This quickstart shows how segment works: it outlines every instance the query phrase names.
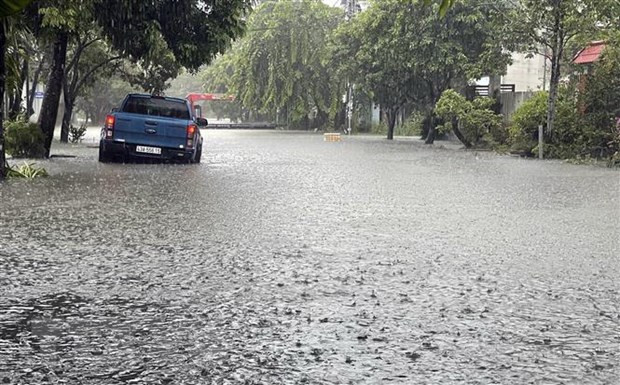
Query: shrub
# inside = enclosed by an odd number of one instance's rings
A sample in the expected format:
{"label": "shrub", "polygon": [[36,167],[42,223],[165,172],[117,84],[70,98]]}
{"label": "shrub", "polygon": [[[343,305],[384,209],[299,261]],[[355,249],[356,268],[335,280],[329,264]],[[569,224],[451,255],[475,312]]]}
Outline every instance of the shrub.
{"label": "shrub", "polygon": [[[491,109],[496,101],[490,98],[477,98],[470,102],[462,95],[453,90],[446,90],[442,95],[435,108],[436,114],[446,122],[440,129],[444,131],[459,129],[467,145],[482,146],[492,146],[503,143],[507,135],[506,131],[502,123],[502,116],[496,113]],[[458,123],[460,128],[454,127],[454,123]]]}
{"label": "shrub", "polygon": [[78,127],[71,125],[69,129],[69,139],[71,143],[77,143],[81,142],[84,137],[86,133],[87,127],[86,125],[82,125]]}
{"label": "shrub", "polygon": [[[602,130],[594,125],[588,113],[580,114],[578,107],[579,100],[577,91],[570,85],[564,85],[559,89],[556,107],[556,115],[553,132],[545,131],[545,145],[544,152],[546,157],[564,159],[590,157],[599,158],[613,155],[617,150],[614,146],[613,135],[610,125]],[[512,126],[509,130],[512,150],[531,155],[537,153],[538,135],[538,125],[546,126],[548,93],[544,92],[539,92],[520,106],[513,116]]]}
{"label": "shrub", "polygon": [[44,142],[45,138],[37,124],[29,123],[25,118],[20,118],[14,121],[7,121],[4,123],[5,127],[5,138],[6,152],[16,158],[40,158],[44,156],[45,152]]}
{"label": "shrub", "polygon": [[13,178],[21,178],[32,179],[40,177],[47,177],[48,175],[47,171],[43,168],[35,167],[33,163],[29,164],[25,162],[23,165],[15,167],[8,167],[7,173],[8,177]]}
{"label": "shrub", "polygon": [[388,129],[387,125],[383,122],[380,122],[380,123],[372,125],[371,130],[372,134],[383,135],[387,135]]}
{"label": "shrub", "polygon": [[[620,60],[619,38],[611,39],[599,61],[594,64],[593,70],[585,78],[585,88],[578,92],[573,85],[562,86],[559,90],[554,128],[554,133],[545,132],[545,156],[552,158],[575,159],[608,158],[611,165],[615,164],[620,152],[620,133],[616,130],[614,120],[615,112],[620,104]],[[513,115],[513,125],[510,130],[510,140],[513,147],[528,151],[536,146],[538,125],[546,125],[547,103],[548,93],[540,92],[521,106]]]}
{"label": "shrub", "polygon": [[422,130],[423,118],[420,114],[415,113],[408,117],[403,124],[395,128],[395,136],[417,136],[421,134]]}
{"label": "shrub", "polygon": [[547,111],[547,105],[548,93],[543,91],[537,93],[532,97],[524,102],[515,112],[512,117],[512,124],[508,130],[510,143],[514,151],[524,152],[530,154],[532,153],[532,149],[537,145],[538,139],[538,125],[546,125]]}
{"label": "shrub", "polygon": [[590,143],[590,147],[595,149],[595,156],[601,157],[606,156],[612,158],[620,151],[620,133],[617,129],[615,119],[620,107],[620,33],[615,38],[611,38],[599,61],[594,66],[592,73],[587,77],[586,86],[580,101],[580,106],[584,111],[584,122],[591,128],[586,134]]}
{"label": "shrub", "polygon": [[483,145],[491,146],[502,143],[500,138],[503,137],[503,133],[502,116],[495,114],[491,109],[484,109],[474,108],[464,115],[461,120],[463,133],[468,140],[472,143],[479,146]]}

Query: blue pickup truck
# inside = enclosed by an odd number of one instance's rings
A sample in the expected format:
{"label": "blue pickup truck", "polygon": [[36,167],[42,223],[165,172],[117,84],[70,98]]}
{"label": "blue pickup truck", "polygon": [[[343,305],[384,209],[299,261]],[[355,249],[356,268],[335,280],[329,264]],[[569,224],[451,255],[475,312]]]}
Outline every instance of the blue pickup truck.
{"label": "blue pickup truck", "polygon": [[108,162],[115,159],[133,157],[200,163],[203,141],[199,128],[207,125],[207,120],[200,117],[195,116],[188,101],[183,99],[140,94],[129,94],[124,100],[120,108],[107,116],[101,134],[99,149],[99,162]]}

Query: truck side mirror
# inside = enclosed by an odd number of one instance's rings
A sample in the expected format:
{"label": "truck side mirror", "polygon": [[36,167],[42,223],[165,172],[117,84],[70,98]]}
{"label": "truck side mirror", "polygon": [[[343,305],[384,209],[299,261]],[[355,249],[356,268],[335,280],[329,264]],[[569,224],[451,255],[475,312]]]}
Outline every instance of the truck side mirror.
{"label": "truck side mirror", "polygon": [[208,123],[207,119],[199,117],[195,119],[198,126],[202,127],[206,127],[208,124]]}

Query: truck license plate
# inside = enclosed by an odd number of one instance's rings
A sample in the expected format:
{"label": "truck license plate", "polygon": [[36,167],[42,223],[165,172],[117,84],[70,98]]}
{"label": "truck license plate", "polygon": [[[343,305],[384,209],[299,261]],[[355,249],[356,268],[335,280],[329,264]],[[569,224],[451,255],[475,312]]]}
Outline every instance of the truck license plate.
{"label": "truck license plate", "polygon": [[160,155],[161,153],[161,148],[144,146],[136,146],[136,152],[152,154]]}

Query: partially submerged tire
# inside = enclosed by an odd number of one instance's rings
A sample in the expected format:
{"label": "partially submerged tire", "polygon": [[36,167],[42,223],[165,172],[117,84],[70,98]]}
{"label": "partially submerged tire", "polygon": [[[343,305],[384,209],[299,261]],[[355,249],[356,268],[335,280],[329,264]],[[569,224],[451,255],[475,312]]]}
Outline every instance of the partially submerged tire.
{"label": "partially submerged tire", "polygon": [[103,146],[100,142],[98,156],[98,161],[102,163],[109,163],[111,160],[110,155],[105,152],[103,148]]}
{"label": "partially submerged tire", "polygon": [[197,164],[201,163],[202,147],[202,145],[200,145],[196,150],[196,155],[195,153],[194,161],[193,163]]}

